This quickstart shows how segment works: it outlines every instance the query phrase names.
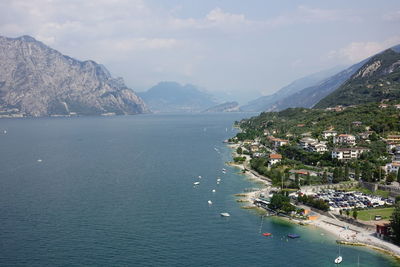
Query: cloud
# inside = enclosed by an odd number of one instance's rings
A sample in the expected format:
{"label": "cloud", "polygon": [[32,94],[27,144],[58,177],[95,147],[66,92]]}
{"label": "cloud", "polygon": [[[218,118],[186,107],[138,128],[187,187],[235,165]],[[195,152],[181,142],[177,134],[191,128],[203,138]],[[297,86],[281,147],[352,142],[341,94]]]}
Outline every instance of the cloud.
{"label": "cloud", "polygon": [[329,52],[327,57],[331,59],[336,58],[347,60],[349,62],[354,63],[360,61],[369,57],[384,50],[400,43],[400,36],[395,36],[380,42],[369,41],[365,42],[352,42],[346,46],[342,48],[337,50],[333,50]]}
{"label": "cloud", "polygon": [[391,22],[396,22],[400,21],[400,10],[392,12],[391,12],[383,15],[383,20]]}
{"label": "cloud", "polygon": [[342,9],[329,9],[315,8],[301,5],[291,12],[285,13],[265,21],[265,24],[271,27],[278,27],[287,25],[302,24],[313,24],[331,22],[361,22],[362,20],[359,16],[355,15],[356,12],[352,10]]}
{"label": "cloud", "polygon": [[242,14],[236,14],[225,12],[222,9],[217,7],[209,12],[206,17],[207,20],[214,23],[232,24],[245,23],[246,23],[246,19],[244,15]]}

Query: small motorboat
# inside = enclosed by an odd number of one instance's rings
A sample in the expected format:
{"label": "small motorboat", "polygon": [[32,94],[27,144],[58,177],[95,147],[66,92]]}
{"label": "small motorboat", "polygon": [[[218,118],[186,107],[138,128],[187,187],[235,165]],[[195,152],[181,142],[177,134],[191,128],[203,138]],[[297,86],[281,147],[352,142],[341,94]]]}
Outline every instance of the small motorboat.
{"label": "small motorboat", "polygon": [[226,212],[224,212],[219,214],[223,217],[230,217],[230,214]]}
{"label": "small motorboat", "polygon": [[335,263],[336,264],[340,264],[341,263],[343,259],[342,256],[337,257],[334,261]]}
{"label": "small motorboat", "polygon": [[266,236],[272,236],[272,234],[270,233],[264,233],[261,235]]}
{"label": "small motorboat", "polygon": [[215,193],[216,191],[217,190],[213,189],[212,192]]}
{"label": "small motorboat", "polygon": [[195,185],[199,185],[201,183],[199,182],[194,182],[193,184]]}
{"label": "small motorboat", "polygon": [[222,180],[219,178],[218,177],[217,182],[220,182]]}
{"label": "small motorboat", "polygon": [[37,162],[42,162],[42,159],[38,159]]}
{"label": "small motorboat", "polygon": [[286,236],[292,239],[299,238],[300,238],[300,235],[294,234],[289,234]]}
{"label": "small motorboat", "polygon": [[208,200],[208,204],[211,205],[213,204],[211,200]]}
{"label": "small motorboat", "polygon": [[226,169],[224,168],[222,168],[222,171],[226,171]]}
{"label": "small motorboat", "polygon": [[217,180],[217,185],[220,184],[219,180],[218,182]]}
{"label": "small motorboat", "polygon": [[199,175],[198,178],[201,179],[202,177],[203,176]]}

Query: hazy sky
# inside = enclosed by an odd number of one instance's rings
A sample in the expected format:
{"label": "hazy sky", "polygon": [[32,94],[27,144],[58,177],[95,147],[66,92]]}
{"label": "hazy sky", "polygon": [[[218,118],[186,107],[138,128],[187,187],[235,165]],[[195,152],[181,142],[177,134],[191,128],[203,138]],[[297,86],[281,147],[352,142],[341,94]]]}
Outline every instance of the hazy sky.
{"label": "hazy sky", "polygon": [[65,54],[81,60],[92,59],[105,65],[114,76],[122,76],[130,87],[137,91],[142,91],[161,81],[177,81],[181,83],[192,83],[211,92],[224,92],[243,103],[262,94],[268,94],[302,76],[339,65],[349,65],[388,47],[400,43],[400,0],[365,0],[353,1],[347,0],[321,1],[215,0],[60,0],[0,0],[0,35],[12,37],[28,34]]}

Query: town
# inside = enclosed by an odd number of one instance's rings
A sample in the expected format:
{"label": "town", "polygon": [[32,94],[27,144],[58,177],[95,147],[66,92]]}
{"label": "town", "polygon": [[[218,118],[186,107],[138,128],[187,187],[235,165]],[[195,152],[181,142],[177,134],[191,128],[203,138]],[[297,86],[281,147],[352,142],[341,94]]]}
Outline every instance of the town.
{"label": "town", "polygon": [[271,213],[280,214],[294,219],[313,220],[322,215],[326,215],[325,220],[332,224],[340,222],[350,223],[353,227],[361,227],[381,239],[399,244],[400,232],[393,219],[399,210],[395,210],[394,206],[400,199],[400,139],[398,118],[400,113],[400,104],[388,102],[358,106],[329,108],[324,110],[290,109],[280,112],[266,112],[256,117],[235,123],[241,130],[236,136],[228,140],[234,149],[234,162],[241,165],[245,173],[252,172],[267,183],[267,187],[253,195],[252,200],[257,206],[265,208]]}

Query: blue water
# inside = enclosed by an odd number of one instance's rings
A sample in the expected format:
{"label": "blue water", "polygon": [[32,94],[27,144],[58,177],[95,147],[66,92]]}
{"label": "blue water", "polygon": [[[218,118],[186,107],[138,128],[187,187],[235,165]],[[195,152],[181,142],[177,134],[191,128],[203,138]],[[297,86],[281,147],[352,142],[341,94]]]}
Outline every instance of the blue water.
{"label": "blue water", "polygon": [[[237,173],[237,170],[224,164],[231,159],[230,150],[220,142],[234,134],[231,127],[234,121],[243,118],[244,114],[209,114],[205,115],[145,115],[135,116],[29,119],[0,120],[0,266],[334,266],[333,261],[339,251],[334,239],[318,230],[295,225],[271,218],[264,220],[262,232],[273,232],[273,238],[265,238],[259,234],[260,218],[254,211],[241,209],[234,196],[245,188],[256,186]],[[396,261],[366,248],[342,247],[343,262],[341,266],[357,266],[357,256],[360,256],[360,266],[396,266]],[[301,239],[288,240],[284,237],[289,233],[301,234]],[[199,174],[203,177],[199,186],[192,187]],[[219,212],[230,212],[231,218],[221,218]],[[216,180],[219,175],[223,181],[217,186]],[[226,175],[220,171],[224,166],[228,170]],[[207,204],[208,200],[214,201],[212,207]]]}

